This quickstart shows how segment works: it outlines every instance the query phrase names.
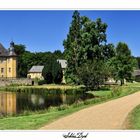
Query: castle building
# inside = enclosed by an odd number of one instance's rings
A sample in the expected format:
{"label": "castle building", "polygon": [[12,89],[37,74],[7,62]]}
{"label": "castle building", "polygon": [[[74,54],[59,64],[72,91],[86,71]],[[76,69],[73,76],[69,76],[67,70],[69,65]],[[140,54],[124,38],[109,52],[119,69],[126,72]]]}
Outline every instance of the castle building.
{"label": "castle building", "polygon": [[4,47],[0,42],[0,79],[3,78],[16,78],[17,76],[17,56],[14,51],[14,42],[12,42],[11,41],[10,46],[8,50],[4,48]]}

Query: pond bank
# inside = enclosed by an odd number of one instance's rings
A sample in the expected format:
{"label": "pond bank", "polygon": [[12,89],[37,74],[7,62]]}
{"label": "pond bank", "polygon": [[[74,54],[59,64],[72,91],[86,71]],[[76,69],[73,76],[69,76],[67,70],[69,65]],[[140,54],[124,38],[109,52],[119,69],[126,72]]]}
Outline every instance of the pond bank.
{"label": "pond bank", "polygon": [[130,87],[123,87],[121,93],[122,94],[112,94],[110,90],[110,94],[108,95],[107,96],[102,93],[102,96],[99,98],[95,99],[91,99],[84,102],[79,102],[79,103],[68,106],[62,106],[59,108],[52,107],[49,111],[37,112],[33,113],[31,112],[26,114],[22,116],[12,117],[1,118],[0,121],[0,129],[37,129],[41,127],[45,124],[49,123],[61,117],[63,117],[70,114],[80,110],[87,107],[100,103],[101,103],[114,99],[131,94],[135,92],[140,90],[140,87],[132,87],[128,86]]}
{"label": "pond bank", "polygon": [[123,128],[123,124],[129,112],[140,103],[140,92],[136,92],[136,93],[130,95],[104,103],[84,109],[61,119],[60,119],[41,128],[41,130],[61,130],[65,129],[67,130],[71,129],[78,130],[76,129],[89,130],[87,129],[94,130],[92,129],[97,130],[97,129],[104,130],[115,130],[117,129],[122,130]]}

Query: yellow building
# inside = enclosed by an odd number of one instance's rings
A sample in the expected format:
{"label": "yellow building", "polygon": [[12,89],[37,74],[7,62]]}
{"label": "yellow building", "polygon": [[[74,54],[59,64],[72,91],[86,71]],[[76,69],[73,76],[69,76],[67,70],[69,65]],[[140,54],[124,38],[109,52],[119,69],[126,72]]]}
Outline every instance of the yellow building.
{"label": "yellow building", "polygon": [[32,67],[29,71],[27,77],[33,79],[38,78],[39,79],[43,79],[42,72],[42,71],[44,67],[45,66],[32,66]]}
{"label": "yellow building", "polygon": [[10,48],[8,50],[4,48],[2,44],[0,42],[0,78],[16,78],[17,76],[17,56],[14,51],[14,42],[11,42],[10,44]]}

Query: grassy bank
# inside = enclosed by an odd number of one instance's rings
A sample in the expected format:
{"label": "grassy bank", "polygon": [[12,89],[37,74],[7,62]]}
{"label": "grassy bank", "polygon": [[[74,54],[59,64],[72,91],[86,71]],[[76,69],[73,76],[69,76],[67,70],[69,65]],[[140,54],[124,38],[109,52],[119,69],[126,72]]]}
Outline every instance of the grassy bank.
{"label": "grassy bank", "polygon": [[130,112],[127,118],[125,126],[126,129],[139,130],[140,130],[140,105],[137,106],[137,107],[132,110],[132,112]]}
{"label": "grassy bank", "polygon": [[63,90],[70,89],[77,89],[83,87],[81,84],[81,86],[67,85],[62,85],[51,84],[47,85],[42,85],[28,86],[22,86],[12,85],[10,86],[0,87],[1,92],[2,90],[5,91],[15,91],[15,92],[19,90],[23,91],[27,89],[59,89]]}
{"label": "grassy bank", "polygon": [[0,118],[0,129],[37,129],[48,123],[49,123],[59,118],[75,112],[87,107],[100,103],[101,103],[117,98],[128,95],[140,90],[140,87],[134,86],[132,86],[128,85],[130,86],[116,87],[112,88],[112,89],[96,91],[89,91],[93,94],[99,97],[95,99],[91,99],[84,102],[79,102],[72,105],[71,106],[63,105],[60,107],[52,107],[48,110],[50,111],[36,112],[31,112],[24,115],[13,117],[8,117]]}

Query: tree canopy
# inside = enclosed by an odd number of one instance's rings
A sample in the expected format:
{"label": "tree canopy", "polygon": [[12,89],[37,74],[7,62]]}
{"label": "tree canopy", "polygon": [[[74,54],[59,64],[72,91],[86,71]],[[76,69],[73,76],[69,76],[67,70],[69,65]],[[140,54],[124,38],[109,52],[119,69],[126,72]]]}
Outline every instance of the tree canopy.
{"label": "tree canopy", "polygon": [[116,55],[110,60],[111,64],[110,62],[112,68],[112,72],[114,79],[119,80],[121,81],[121,85],[124,84],[124,79],[128,80],[126,81],[130,81],[134,78],[132,78],[132,73],[134,69],[134,68],[136,65],[137,64],[134,58],[132,57],[131,52],[127,44],[122,42],[119,42],[117,45],[116,49],[115,50]]}
{"label": "tree canopy", "polygon": [[[66,75],[67,79],[71,79],[74,83],[88,84],[87,83],[94,83],[94,87],[99,87],[100,82],[98,81],[104,81],[105,75],[106,75],[106,71],[104,66],[108,60],[109,59],[113,57],[115,55],[114,50],[114,45],[112,44],[107,44],[106,34],[107,24],[102,22],[103,21],[99,18],[95,21],[92,20],[87,17],[83,16],[85,17],[80,16],[79,12],[75,11],[73,14],[72,20],[67,37],[64,41],[63,46],[64,44],[64,53],[68,62],[68,66],[66,71]],[[102,64],[100,68],[96,68],[98,64]],[[103,74],[100,73],[105,73],[103,77]],[[97,75],[97,73],[102,75]],[[89,85],[93,86],[93,84]]]}
{"label": "tree canopy", "polygon": [[26,50],[26,46],[21,44],[16,44],[14,47],[16,55],[17,53],[18,66],[17,71],[18,77],[27,77],[27,74],[30,68],[34,65],[45,65],[47,60],[49,60],[53,58],[54,59],[64,59],[64,57],[63,53],[59,50],[57,50],[53,52],[31,52]]}
{"label": "tree canopy", "polygon": [[61,66],[61,64],[53,58],[54,59],[51,59],[47,60],[47,61],[43,69],[42,74],[47,84],[55,83],[56,84],[60,84],[62,82],[63,74]]}

